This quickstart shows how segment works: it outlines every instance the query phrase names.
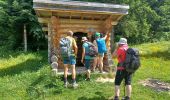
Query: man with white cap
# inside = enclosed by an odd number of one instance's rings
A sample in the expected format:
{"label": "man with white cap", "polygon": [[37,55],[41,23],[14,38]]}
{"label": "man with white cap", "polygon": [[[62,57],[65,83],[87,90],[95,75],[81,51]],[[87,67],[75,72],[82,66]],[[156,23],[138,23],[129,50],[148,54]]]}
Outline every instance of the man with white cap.
{"label": "man with white cap", "polygon": [[[82,37],[83,47],[82,45],[83,50],[82,53],[82,57],[81,62],[84,63],[85,63],[86,72],[87,76],[86,80],[89,81],[90,81],[90,76],[91,70],[90,72],[91,61],[93,60],[93,56],[92,58],[88,53],[90,52],[90,45],[94,45],[90,42],[87,41],[89,40],[85,37]],[[85,61],[84,62],[84,60],[85,60]]]}
{"label": "man with white cap", "polygon": [[120,85],[123,79],[125,79],[126,91],[126,95],[125,100],[130,100],[131,93],[132,89],[131,84],[131,80],[132,74],[127,72],[124,67],[124,62],[126,58],[126,51],[128,48],[127,39],[125,38],[120,38],[119,43],[118,41],[117,46],[115,50],[112,55],[113,57],[117,57],[118,61],[117,70],[115,78],[115,95],[114,100],[119,100],[120,89]]}

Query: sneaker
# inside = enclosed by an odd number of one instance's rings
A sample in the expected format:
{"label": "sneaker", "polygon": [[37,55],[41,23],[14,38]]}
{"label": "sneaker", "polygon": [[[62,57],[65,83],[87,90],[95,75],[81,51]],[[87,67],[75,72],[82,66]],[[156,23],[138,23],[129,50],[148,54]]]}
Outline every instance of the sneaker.
{"label": "sneaker", "polygon": [[85,81],[90,81],[90,78],[86,78]]}
{"label": "sneaker", "polygon": [[105,74],[107,72],[101,71],[100,72],[101,74]]}
{"label": "sneaker", "polygon": [[119,100],[119,97],[117,96],[115,96],[113,100]]}
{"label": "sneaker", "polygon": [[68,86],[68,82],[65,82],[64,85],[65,88],[69,87]]}
{"label": "sneaker", "polygon": [[77,88],[78,86],[79,85],[75,82],[72,84],[73,88]]}
{"label": "sneaker", "polygon": [[130,100],[130,97],[126,96],[125,99],[126,100]]}

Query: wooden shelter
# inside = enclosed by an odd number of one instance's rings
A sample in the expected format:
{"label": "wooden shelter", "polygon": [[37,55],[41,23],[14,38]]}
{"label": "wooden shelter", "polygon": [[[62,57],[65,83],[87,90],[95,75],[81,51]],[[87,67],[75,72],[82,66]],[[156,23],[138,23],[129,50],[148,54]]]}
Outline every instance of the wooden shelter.
{"label": "wooden shelter", "polygon": [[[38,17],[39,22],[42,24],[43,28],[44,31],[48,32],[48,54],[49,62],[51,62],[50,60],[53,55],[56,55],[58,59],[59,67],[62,67],[62,63],[59,54],[58,50],[59,42],[60,38],[65,36],[66,34],[65,33],[70,30],[74,32],[74,36],[75,36],[78,47],[78,54],[77,63],[80,64],[81,54],[81,46],[82,48],[81,37],[84,36],[91,37],[94,31],[104,33],[109,32],[109,36],[106,41],[108,50],[108,52],[105,56],[104,60],[104,65],[106,66],[110,66],[109,64],[109,57],[112,38],[114,36],[113,29],[113,28],[124,15],[128,14],[128,12],[129,6],[125,5],[110,4],[98,3],[86,2],[74,1],[70,1],[50,0],[33,0],[33,6],[35,10]],[[110,62],[112,62],[111,58]]]}

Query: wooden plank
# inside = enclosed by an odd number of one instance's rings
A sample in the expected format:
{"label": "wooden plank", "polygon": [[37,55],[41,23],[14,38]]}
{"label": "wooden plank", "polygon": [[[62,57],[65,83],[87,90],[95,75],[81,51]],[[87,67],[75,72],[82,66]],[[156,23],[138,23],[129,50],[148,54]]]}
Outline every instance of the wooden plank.
{"label": "wooden plank", "polygon": [[[61,23],[59,24],[65,23],[78,24],[82,24],[80,23],[87,24],[102,24],[104,21],[88,20],[74,19],[69,20],[71,19],[62,19],[60,18],[59,22]],[[48,23],[50,20],[50,18],[38,18],[38,21],[41,23]]]}
{"label": "wooden plank", "polygon": [[71,27],[75,28],[73,27],[78,28],[99,28],[100,25],[96,25],[86,24],[61,24],[60,27],[63,28],[73,28]]}
{"label": "wooden plank", "polygon": [[[61,34],[66,32],[70,30],[72,30],[74,32],[87,32],[85,33],[89,32],[89,28],[88,27],[84,28],[70,27],[66,28],[62,27],[64,28],[60,27],[60,30],[58,32]],[[96,31],[101,31],[101,29],[99,28],[92,28]],[[41,28],[44,30],[42,31],[48,31],[48,28],[46,27]]]}

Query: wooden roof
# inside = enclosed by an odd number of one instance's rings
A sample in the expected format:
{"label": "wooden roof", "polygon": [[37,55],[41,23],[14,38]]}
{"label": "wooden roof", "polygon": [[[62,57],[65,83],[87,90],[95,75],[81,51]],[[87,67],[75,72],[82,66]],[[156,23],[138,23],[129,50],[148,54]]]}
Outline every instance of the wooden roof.
{"label": "wooden roof", "polygon": [[[59,12],[64,12],[62,11],[69,13],[71,11],[73,11],[79,13],[85,13],[102,14],[116,14],[123,15],[128,14],[128,12],[129,6],[125,5],[110,4],[89,2],[72,1],[68,1],[52,0],[33,0],[33,8],[37,11],[41,13],[42,13],[42,17],[47,17],[51,15],[47,15],[50,13],[46,13],[46,11]],[[44,12],[45,14],[45,15],[43,14]]]}
{"label": "wooden roof", "polygon": [[[106,23],[107,23],[112,25],[116,25],[122,16],[123,16],[129,13],[128,12],[129,6],[125,5],[110,4],[102,3],[86,2],[74,1],[70,1],[52,0],[33,0],[33,7],[38,17],[39,22],[44,25],[43,28],[44,28],[43,30],[47,31],[47,23],[49,23],[52,16],[54,16],[58,19],[60,19],[59,22],[61,24],[60,27],[62,27],[63,26],[65,30],[67,25],[69,29],[77,28],[75,29],[81,29],[88,26],[89,27],[96,28],[96,25],[106,25],[107,27]],[[82,26],[81,27],[81,28],[78,27]],[[109,23],[108,22],[109,20]],[[90,26],[91,25],[93,26]]]}

